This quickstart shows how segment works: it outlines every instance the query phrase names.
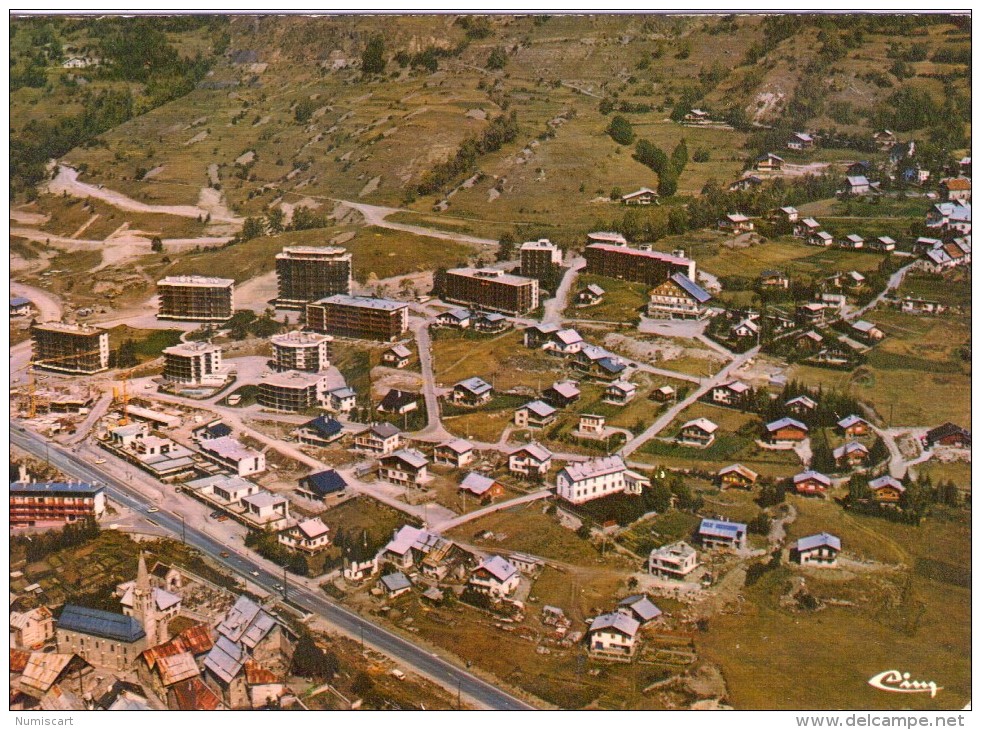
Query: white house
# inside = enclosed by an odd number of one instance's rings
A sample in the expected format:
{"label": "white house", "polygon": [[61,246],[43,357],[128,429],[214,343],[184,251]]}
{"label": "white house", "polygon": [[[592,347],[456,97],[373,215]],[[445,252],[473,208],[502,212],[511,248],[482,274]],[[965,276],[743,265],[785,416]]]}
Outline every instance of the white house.
{"label": "white house", "polygon": [[574,504],[580,504],[615,493],[641,494],[644,487],[650,487],[650,481],[641,475],[628,469],[621,456],[616,455],[594,459],[589,461],[569,463],[556,476],[556,495]]}
{"label": "white house", "polygon": [[364,431],[355,436],[355,448],[375,454],[386,455],[394,452],[401,446],[402,436],[397,426],[387,423],[374,424]]}
{"label": "white house", "polygon": [[503,557],[495,555],[483,560],[472,573],[469,579],[469,585],[479,592],[498,598],[506,597],[512,594],[517,588],[520,582],[520,573],[517,567]]}
{"label": "white house", "polygon": [[648,563],[648,570],[651,575],[664,578],[682,580],[698,566],[696,550],[684,541],[678,541],[650,551]]}
{"label": "white house", "polygon": [[841,550],[841,539],[826,532],[798,539],[796,543],[794,552],[798,562],[802,565],[817,567],[836,567],[839,554]]}
{"label": "white house", "polygon": [[280,532],[278,536],[278,542],[289,549],[314,554],[326,549],[331,544],[329,527],[317,516],[306,520]]}
{"label": "white house", "polygon": [[265,471],[266,467],[265,455],[246,446],[231,436],[227,436],[201,442],[199,446],[201,454],[207,459],[225,468],[242,477]]}
{"label": "white house", "polygon": [[615,612],[597,616],[591,623],[587,633],[588,648],[591,654],[613,658],[629,659],[634,653],[640,624],[636,619],[623,613]]}
{"label": "white house", "polygon": [[542,475],[546,474],[551,467],[552,453],[545,447],[537,443],[530,443],[517,449],[509,454],[508,468],[510,472],[525,475],[536,473]]}

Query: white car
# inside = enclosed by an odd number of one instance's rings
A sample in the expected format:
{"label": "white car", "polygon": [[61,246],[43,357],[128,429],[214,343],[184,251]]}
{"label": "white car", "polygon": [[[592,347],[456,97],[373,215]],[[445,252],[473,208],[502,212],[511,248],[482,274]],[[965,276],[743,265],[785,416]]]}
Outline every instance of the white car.
{"label": "white car", "polygon": [[147,508],[147,513],[152,514],[158,512],[159,512],[159,508],[155,506],[154,506]]}
{"label": "white car", "polygon": [[251,570],[251,574],[253,577],[257,577],[260,575],[259,571],[253,570],[252,572]]}
{"label": "white car", "polygon": [[106,463],[106,459],[105,459],[99,458],[101,459],[96,459],[94,463],[97,465],[101,465]]}

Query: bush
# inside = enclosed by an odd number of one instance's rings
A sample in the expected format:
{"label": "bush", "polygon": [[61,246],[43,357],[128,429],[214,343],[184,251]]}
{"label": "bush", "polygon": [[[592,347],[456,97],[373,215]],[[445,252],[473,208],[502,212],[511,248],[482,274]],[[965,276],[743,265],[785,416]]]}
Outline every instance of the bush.
{"label": "bush", "polygon": [[635,135],[630,122],[624,117],[620,115],[615,115],[606,131],[613,140],[622,145],[628,145],[632,143]]}

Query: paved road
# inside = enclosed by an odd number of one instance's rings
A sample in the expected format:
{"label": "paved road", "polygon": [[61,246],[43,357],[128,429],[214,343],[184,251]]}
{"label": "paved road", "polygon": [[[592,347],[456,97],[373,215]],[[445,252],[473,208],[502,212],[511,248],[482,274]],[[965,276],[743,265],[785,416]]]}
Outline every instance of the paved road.
{"label": "paved road", "polygon": [[420,363],[420,367],[423,383],[423,393],[427,411],[427,426],[416,435],[420,437],[447,440],[453,437],[442,424],[438,397],[436,393],[431,345],[431,338],[427,320],[422,320],[413,326]]}
{"label": "paved road", "polygon": [[404,209],[373,205],[338,199],[330,199],[356,210],[364,217],[366,224],[379,227],[411,233],[422,236],[463,242],[478,245],[499,245],[498,240],[484,238],[419,226],[388,221],[386,217],[398,212],[415,212]]}
{"label": "paved road", "polygon": [[[290,584],[287,590],[289,601],[303,610],[315,613],[351,636],[363,636],[365,643],[448,687],[457,687],[461,693],[476,704],[493,709],[512,710],[530,710],[535,708],[426,650],[334,603],[323,596],[303,587]],[[10,436],[12,443],[40,458],[47,456],[53,465],[65,473],[81,480],[105,484],[110,497],[122,505],[139,512],[145,512],[152,504],[141,494],[104,471],[51,444],[46,449],[45,440],[10,421]],[[196,528],[183,524],[179,516],[166,510],[161,510],[150,517],[158,526],[175,537],[183,535],[187,543],[225,565],[232,571],[274,594],[281,581],[281,576],[270,571],[250,555],[236,552],[234,556],[226,560],[219,553],[233,549]]]}
{"label": "paved road", "polygon": [[555,292],[555,296],[544,303],[544,311],[541,324],[560,324],[563,311],[567,308],[570,292],[580,272],[585,264],[585,259],[577,257],[569,261],[569,266],[565,272],[559,286]]}
{"label": "paved road", "polygon": [[540,490],[492,505],[436,524],[432,527],[435,532],[443,533],[458,526],[504,509],[546,498],[552,495],[552,489],[545,488]]}
{"label": "paved road", "polygon": [[12,296],[20,296],[31,300],[38,313],[37,317],[40,322],[57,321],[61,319],[63,308],[61,301],[58,297],[45,290],[10,280],[10,292]]}
{"label": "paved road", "polygon": [[866,305],[843,316],[843,319],[850,320],[858,318],[878,305],[886,295],[895,290],[900,286],[906,274],[919,261],[914,261],[895,272],[889,279],[885,289]]}

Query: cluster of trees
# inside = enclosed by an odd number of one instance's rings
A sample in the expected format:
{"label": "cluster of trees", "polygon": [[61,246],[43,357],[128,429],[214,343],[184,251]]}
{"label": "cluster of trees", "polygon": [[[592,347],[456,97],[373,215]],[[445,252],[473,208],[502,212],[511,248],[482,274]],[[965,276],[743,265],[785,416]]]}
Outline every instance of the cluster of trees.
{"label": "cluster of trees", "polygon": [[633,142],[635,135],[631,123],[624,117],[618,114],[613,117],[607,128],[607,132],[611,138],[619,144],[624,145],[628,145]]}
{"label": "cluster of trees", "polygon": [[137,346],[134,340],[127,338],[120,345],[116,350],[110,352],[110,367],[119,368],[128,368],[138,365]]}
{"label": "cluster of trees", "polygon": [[23,552],[28,562],[36,562],[55,552],[65,549],[80,547],[97,538],[100,533],[100,529],[95,519],[88,517],[81,521],[67,525],[59,530],[48,531],[29,536],[21,535],[11,537],[11,553]]}
{"label": "cluster of trees", "polygon": [[682,138],[672,152],[670,157],[660,148],[648,140],[644,139],[638,140],[633,158],[652,169],[659,176],[658,193],[663,197],[669,197],[677,191],[677,184],[678,178],[687,164],[689,157],[686,141]]}
{"label": "cluster of trees", "polygon": [[905,489],[901,496],[898,506],[882,505],[874,500],[868,486],[868,476],[861,474],[854,474],[849,481],[849,492],[846,502],[848,509],[865,514],[881,517],[893,521],[916,525],[929,513],[932,505],[942,505],[954,508],[963,504],[961,492],[951,481],[943,482],[934,485],[929,476],[921,476],[914,480],[907,475],[902,481]]}
{"label": "cluster of trees", "polygon": [[257,316],[252,310],[236,310],[230,320],[224,325],[229,331],[229,337],[233,340],[242,340],[252,336],[259,338],[267,338],[278,333],[283,329],[283,325],[274,319],[271,310]]}
{"label": "cluster of trees", "polygon": [[[812,451],[811,468],[822,473],[836,473],[840,470],[835,461],[832,450],[822,432],[821,432],[812,436]],[[877,465],[889,459],[889,451],[882,439],[877,436],[869,450],[868,461],[869,465]]]}
{"label": "cluster of trees", "polygon": [[340,663],[336,655],[322,648],[316,641],[312,633],[305,627],[301,627],[300,632],[291,661],[291,674],[309,679],[328,680],[340,671]]}
{"label": "cluster of trees", "polygon": [[518,136],[519,128],[516,113],[512,112],[508,115],[501,115],[493,119],[484,130],[480,137],[470,137],[461,144],[455,155],[448,160],[438,164],[426,174],[418,186],[419,194],[425,195],[437,192],[457,177],[473,170],[479,157],[485,154],[499,150],[505,144],[515,140]]}
{"label": "cluster of trees", "polygon": [[265,235],[273,235],[288,231],[300,231],[327,227],[329,223],[329,216],[325,213],[318,214],[312,209],[306,206],[299,206],[294,208],[292,217],[289,223],[285,223],[285,215],[281,208],[270,208],[264,217],[253,216],[247,217],[243,224],[242,230],[232,239],[231,243],[241,243]]}
{"label": "cluster of trees", "polygon": [[245,539],[245,545],[259,553],[263,557],[285,568],[296,575],[304,576],[308,575],[309,569],[305,556],[298,552],[292,552],[279,543],[275,532],[262,532],[250,530]]}

